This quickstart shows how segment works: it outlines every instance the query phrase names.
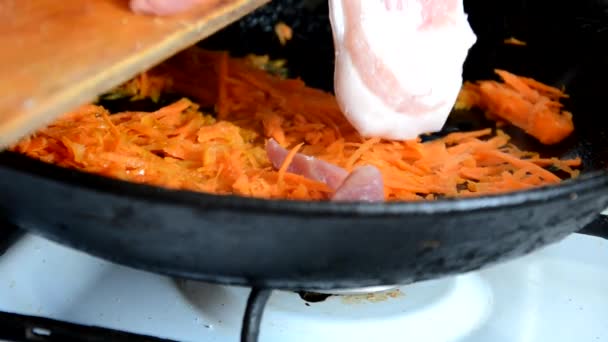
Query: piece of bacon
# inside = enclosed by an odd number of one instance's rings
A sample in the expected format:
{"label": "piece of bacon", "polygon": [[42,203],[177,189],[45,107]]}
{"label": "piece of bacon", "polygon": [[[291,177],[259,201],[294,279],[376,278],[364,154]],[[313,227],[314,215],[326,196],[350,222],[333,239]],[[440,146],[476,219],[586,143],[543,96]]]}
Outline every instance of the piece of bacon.
{"label": "piece of bacon", "polygon": [[336,98],[346,117],[362,136],[379,137],[392,140],[404,140],[416,138],[420,134],[441,130],[456,100],[462,84],[462,68],[470,47],[475,43],[476,37],[469,25],[461,0],[330,0],[330,16],[336,53],[334,78]]}
{"label": "piece of bacon", "polygon": [[336,191],[332,197],[332,201],[348,201],[377,202],[384,201],[385,196],[382,175],[376,166],[366,165],[355,168]]}
{"label": "piece of bacon", "polygon": [[[332,197],[332,201],[353,201],[376,202],[384,200],[384,188],[381,172],[374,166],[363,166],[355,168],[350,174],[342,168],[327,162],[301,153],[297,153],[288,167],[287,171],[325,184],[336,191]],[[282,165],[289,152],[273,139],[269,139],[266,148],[267,154],[275,169],[279,169]]]}
{"label": "piece of bacon", "polygon": [[[318,181],[327,185],[332,189],[337,189],[348,176],[347,171],[333,164],[299,153],[297,153],[287,169],[288,172],[300,175],[312,180]],[[267,154],[275,169],[279,169],[289,152],[273,139],[270,139],[267,144],[266,149]]]}

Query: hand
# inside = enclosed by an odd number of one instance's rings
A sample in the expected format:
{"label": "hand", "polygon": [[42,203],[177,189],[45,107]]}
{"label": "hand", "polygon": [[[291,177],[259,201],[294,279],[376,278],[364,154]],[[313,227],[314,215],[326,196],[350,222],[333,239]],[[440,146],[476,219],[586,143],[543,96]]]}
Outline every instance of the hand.
{"label": "hand", "polygon": [[180,13],[188,10],[198,3],[205,1],[206,0],[130,0],[130,7],[133,12],[140,14],[155,15],[159,16],[170,15]]}

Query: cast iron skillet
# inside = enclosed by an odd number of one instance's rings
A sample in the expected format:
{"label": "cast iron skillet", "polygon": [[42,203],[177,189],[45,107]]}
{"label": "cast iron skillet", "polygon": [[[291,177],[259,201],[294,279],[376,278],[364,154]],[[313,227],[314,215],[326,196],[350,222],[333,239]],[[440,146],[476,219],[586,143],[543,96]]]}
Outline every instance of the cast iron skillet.
{"label": "cast iron skillet", "polygon": [[[553,84],[565,84],[571,96],[568,106],[575,114],[576,135],[560,145],[543,151],[553,155],[580,155],[584,162],[584,173],[579,179],[551,187],[490,197],[417,203],[371,204],[347,204],[270,201],[168,190],[118,181],[52,166],[10,153],[0,154],[0,213],[13,224],[64,244],[119,263],[174,276],[223,283],[286,289],[331,289],[408,283],[472,270],[522,255],[559,240],[589,224],[608,204],[608,175],[605,170],[608,153],[607,125],[602,122],[606,108],[605,81],[608,77],[608,64],[601,52],[591,53],[595,46],[605,47],[606,39],[601,23],[604,13],[598,2],[582,1],[572,2],[472,1],[465,3],[479,40],[466,63],[465,76],[469,79],[492,78],[492,68],[499,67]],[[311,85],[331,89],[333,51],[325,1],[317,1],[315,6],[303,8],[300,1],[276,1],[204,42],[203,46],[229,49],[236,54],[270,52],[277,57],[287,57],[293,74],[301,76]],[[280,18],[294,27],[295,39],[285,47],[280,47],[272,32],[272,26]],[[455,114],[445,131],[474,128],[481,121],[469,121]],[[514,128],[509,132],[528,148],[543,149]],[[512,35],[529,43],[527,47],[506,46],[501,41]]]}

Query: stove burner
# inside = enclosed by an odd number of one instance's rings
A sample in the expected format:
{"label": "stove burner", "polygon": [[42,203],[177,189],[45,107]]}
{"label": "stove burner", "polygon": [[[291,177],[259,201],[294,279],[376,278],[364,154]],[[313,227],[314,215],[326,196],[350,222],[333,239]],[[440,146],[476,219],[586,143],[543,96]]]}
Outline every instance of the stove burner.
{"label": "stove burner", "polygon": [[[442,324],[446,328],[436,332],[437,336],[426,340],[431,341],[446,341],[455,336],[463,336],[483,324],[487,318],[493,295],[483,279],[475,275],[463,275],[436,281],[423,282],[400,286],[385,291],[335,295],[306,291],[298,292],[274,290],[269,300],[271,289],[254,289],[250,292],[241,327],[241,342],[256,342],[259,334],[260,324],[265,303],[264,322],[279,322],[287,316],[294,320],[291,326],[303,331],[313,331],[321,325],[326,329],[332,329],[332,325],[347,326],[355,321],[358,326],[369,326],[371,332],[378,322],[385,322],[386,326],[384,330],[401,329],[414,332],[423,326],[425,331],[433,331],[433,324]],[[237,303],[236,297],[242,290],[229,290],[220,286],[189,280],[175,280],[176,287],[184,298],[207,320],[227,319],[213,308],[223,304],[229,305]],[[467,315],[453,315],[466,307]],[[239,329],[236,323],[232,328]]]}

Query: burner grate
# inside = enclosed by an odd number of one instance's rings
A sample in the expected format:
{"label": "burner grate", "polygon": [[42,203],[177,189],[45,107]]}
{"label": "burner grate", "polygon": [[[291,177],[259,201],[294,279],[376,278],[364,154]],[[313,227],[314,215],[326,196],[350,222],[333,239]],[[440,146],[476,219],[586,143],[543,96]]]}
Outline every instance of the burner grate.
{"label": "burner grate", "polygon": [[267,289],[253,288],[249,296],[246,306],[241,331],[241,342],[257,342],[258,340],[260,327],[265,306],[273,290]]}
{"label": "burner grate", "polygon": [[141,335],[98,327],[74,324],[42,317],[30,316],[4,312],[0,312],[0,340],[14,342],[27,342],[31,341],[42,342],[70,341],[81,342],[98,342],[102,341],[127,342],[175,342],[171,340]]}

